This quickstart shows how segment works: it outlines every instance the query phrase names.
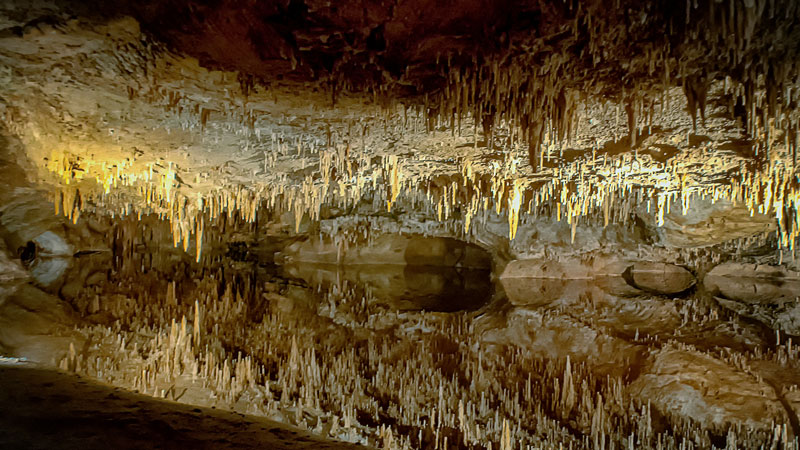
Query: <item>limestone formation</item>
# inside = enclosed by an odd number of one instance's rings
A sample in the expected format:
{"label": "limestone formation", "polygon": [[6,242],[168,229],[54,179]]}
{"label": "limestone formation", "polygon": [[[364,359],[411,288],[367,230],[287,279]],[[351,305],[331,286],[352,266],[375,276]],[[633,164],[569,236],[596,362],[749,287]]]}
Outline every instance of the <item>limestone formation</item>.
{"label": "limestone formation", "polygon": [[644,261],[638,262],[628,267],[622,275],[632,286],[642,290],[659,294],[678,294],[684,292],[695,285],[695,278],[689,271],[682,267],[672,264],[668,264]]}
{"label": "limestone formation", "polygon": [[[35,2],[12,0],[0,5],[0,363],[67,372],[158,399],[268,418],[338,446],[342,441],[387,449],[599,449],[800,448],[800,368],[797,338],[800,334],[800,174],[797,160],[800,83],[800,6],[792,0],[665,1],[535,0],[430,2],[172,0]],[[0,407],[1,444],[32,429]],[[71,440],[35,442],[44,448],[108,441],[76,430]],[[171,431],[198,445],[221,441],[199,429]],[[153,420],[141,434],[171,434]],[[297,434],[286,445],[311,445]]]}

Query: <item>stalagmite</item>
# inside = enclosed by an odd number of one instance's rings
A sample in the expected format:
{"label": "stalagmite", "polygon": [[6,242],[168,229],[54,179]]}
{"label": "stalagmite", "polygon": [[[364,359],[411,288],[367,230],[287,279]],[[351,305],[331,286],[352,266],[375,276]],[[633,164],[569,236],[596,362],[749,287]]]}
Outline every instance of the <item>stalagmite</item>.
{"label": "stalagmite", "polygon": [[[470,50],[471,34],[450,35],[449,24],[435,27],[438,40],[398,51],[388,39],[404,29],[408,14],[401,3],[386,26],[337,32],[328,7],[303,6],[275,37],[280,60],[295,71],[273,84],[242,72],[212,71],[165,48],[151,54],[146,74],[103,65],[95,71],[110,79],[140,80],[107,97],[126,106],[112,112],[91,97],[63,111],[97,111],[70,121],[91,124],[78,132],[58,124],[59,139],[49,137],[50,86],[7,54],[49,37],[26,25],[4,37],[3,61],[11,67],[2,107],[4,123],[30,153],[54,205],[42,209],[75,248],[62,254],[80,267],[108,252],[111,262],[75,294],[68,280],[50,288],[91,320],[77,325],[53,362],[60,368],[175,401],[190,401],[280,419],[332,437],[387,448],[708,448],[726,436],[726,446],[796,448],[782,414],[796,391],[786,384],[763,396],[781,407],[768,428],[740,429],[754,413],[738,411],[713,429],[636,393],[630,385],[661,376],[657,358],[669,351],[695,352],[761,387],[772,373],[793,377],[798,355],[790,300],[764,314],[758,301],[744,306],[727,296],[701,291],[671,296],[643,292],[620,275],[634,262],[665,260],[686,266],[697,283],[709,267],[732,260],[794,268],[800,229],[800,179],[797,172],[797,70],[790,43],[772,46],[762,35],[796,36],[795,5],[777,0],[698,4],[687,0],[685,7],[576,2],[523,5],[509,17],[508,30],[485,33],[497,49]],[[486,267],[500,271],[510,259],[540,258],[550,273],[516,298],[512,289],[497,290],[477,311],[422,311],[407,306],[441,286],[457,307],[476,291],[471,271],[475,247],[488,251]],[[66,72],[76,51],[85,59],[87,77],[116,52],[138,59],[150,35],[129,39],[115,36],[113,53],[102,34],[91,47],[95,55],[70,46],[52,73]],[[592,274],[591,290],[563,277],[573,266],[610,271],[606,285]],[[7,253],[32,273],[46,262],[24,235],[20,254]],[[324,283],[282,275],[272,263],[281,258],[312,273]],[[413,258],[447,263],[421,275],[406,263]],[[709,404],[722,404],[703,379],[696,395]],[[16,92],[31,85],[42,91],[41,107]],[[775,276],[760,296],[791,284],[788,276]],[[421,60],[389,68],[393,58],[407,51]],[[372,261],[390,261],[402,269],[385,276]],[[353,15],[369,22],[383,7],[374,5]],[[319,30],[294,31],[296,21],[314,23]],[[317,79],[324,80],[324,108],[317,98]],[[310,268],[313,257],[336,269]],[[625,135],[624,111],[631,150],[616,138]],[[314,74],[311,81],[297,82],[303,70]],[[536,21],[536,34],[519,20]],[[775,327],[775,338],[764,338],[766,327]],[[69,42],[68,28],[53,33]],[[292,35],[293,45],[281,46],[283,36]],[[47,59],[43,46],[31,55]],[[325,44],[325,59],[313,53]]]}

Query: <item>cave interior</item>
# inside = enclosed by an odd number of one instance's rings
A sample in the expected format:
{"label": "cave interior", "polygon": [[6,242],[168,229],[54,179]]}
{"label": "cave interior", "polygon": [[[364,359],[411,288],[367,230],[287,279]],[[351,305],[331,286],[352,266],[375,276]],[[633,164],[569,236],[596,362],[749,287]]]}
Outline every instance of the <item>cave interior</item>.
{"label": "cave interior", "polygon": [[800,291],[800,140],[800,2],[793,0],[76,0],[4,0],[0,5],[0,428],[0,448],[158,448],[611,449],[800,448]]}

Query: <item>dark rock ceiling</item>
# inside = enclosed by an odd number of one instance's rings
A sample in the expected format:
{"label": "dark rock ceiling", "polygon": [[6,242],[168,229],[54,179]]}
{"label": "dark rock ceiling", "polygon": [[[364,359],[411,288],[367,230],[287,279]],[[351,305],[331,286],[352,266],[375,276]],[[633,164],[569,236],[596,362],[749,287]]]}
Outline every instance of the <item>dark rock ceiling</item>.
{"label": "dark rock ceiling", "polygon": [[793,0],[669,1],[568,1],[482,0],[331,1],[303,0],[275,1],[219,0],[214,1],[148,0],[137,2],[72,3],[77,14],[134,15],[145,29],[175,50],[198,58],[207,67],[239,71],[243,92],[263,86],[292,83],[328,91],[333,104],[341,93],[366,94],[381,102],[400,101],[423,108],[428,118],[455,121],[467,113],[479,118],[487,134],[502,120],[519,126],[534,155],[548,126],[560,137],[571,134],[576,103],[589,97],[625,104],[632,135],[639,117],[647,115],[668,87],[683,86],[693,120],[703,120],[709,83],[727,78],[738,87],[730,96],[729,114],[740,117],[748,131],[755,135],[770,117],[795,140],[797,127],[796,104],[787,88],[796,85],[800,55],[800,3]]}

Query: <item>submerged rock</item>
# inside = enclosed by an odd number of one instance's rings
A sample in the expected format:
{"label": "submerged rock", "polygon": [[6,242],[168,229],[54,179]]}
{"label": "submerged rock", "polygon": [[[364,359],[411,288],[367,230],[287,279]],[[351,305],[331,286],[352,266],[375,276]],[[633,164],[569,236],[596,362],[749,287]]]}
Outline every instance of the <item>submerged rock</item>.
{"label": "submerged rock", "polygon": [[730,425],[738,425],[770,431],[773,423],[784,421],[786,413],[772,387],[762,381],[711,356],[694,351],[671,348],[666,348],[656,354],[652,364],[630,387],[631,393],[645,403],[650,402],[662,412],[695,420],[707,429],[721,429]]}

